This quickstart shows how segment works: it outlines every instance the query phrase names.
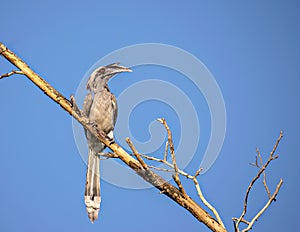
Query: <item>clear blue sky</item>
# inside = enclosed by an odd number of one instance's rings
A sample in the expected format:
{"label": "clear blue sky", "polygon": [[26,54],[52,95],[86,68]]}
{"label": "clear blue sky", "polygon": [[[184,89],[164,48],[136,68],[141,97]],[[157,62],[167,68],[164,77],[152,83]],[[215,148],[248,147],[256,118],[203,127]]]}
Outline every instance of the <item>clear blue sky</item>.
{"label": "clear blue sky", "polygon": [[[1,20],[0,40],[19,55],[37,72],[67,97],[74,93],[87,70],[98,60],[116,49],[139,43],[161,43],[173,45],[191,53],[204,63],[212,73],[222,92],[227,110],[227,129],[224,144],[217,160],[211,169],[200,178],[203,190],[208,199],[219,211],[229,231],[233,231],[231,217],[240,216],[245,191],[250,180],[257,171],[248,164],[254,160],[256,146],[266,157],[271,150],[280,130],[284,131],[284,138],[278,150],[281,158],[272,164],[268,172],[270,186],[273,191],[280,177],[284,178],[284,184],[275,202],[255,225],[253,231],[292,231],[297,228],[300,190],[298,165],[300,161],[298,148],[300,135],[299,85],[300,37],[300,4],[296,1],[184,1],[155,1],[114,1],[110,3],[102,1],[69,2],[55,1],[6,1],[1,4]],[[93,225],[88,221],[83,201],[86,167],[77,149],[73,135],[71,118],[24,77],[14,76],[0,81],[0,178],[1,182],[0,201],[0,231],[132,231],[209,231],[188,213],[155,189],[140,190],[124,189],[102,181],[102,201],[100,219]],[[147,128],[150,121],[161,116],[168,118],[174,130],[174,141],[178,144],[179,127],[177,118],[169,107],[151,101],[142,108],[137,107],[132,123],[132,133],[142,141],[149,137]],[[128,74],[120,81],[116,78],[109,84],[117,96],[128,84],[152,77],[169,81],[180,86],[180,77],[167,76],[168,72],[150,67],[147,71],[136,67],[133,74]],[[193,85],[184,89],[195,97],[200,106],[196,110],[202,116],[200,123],[203,132],[194,162],[187,167],[187,171],[195,171],[207,144],[210,127],[209,113],[201,94],[193,94]],[[267,199],[260,182],[250,198],[249,216],[253,216]],[[11,71],[12,66],[0,58],[0,73]],[[188,192],[196,199],[195,191],[192,184],[186,183]]]}

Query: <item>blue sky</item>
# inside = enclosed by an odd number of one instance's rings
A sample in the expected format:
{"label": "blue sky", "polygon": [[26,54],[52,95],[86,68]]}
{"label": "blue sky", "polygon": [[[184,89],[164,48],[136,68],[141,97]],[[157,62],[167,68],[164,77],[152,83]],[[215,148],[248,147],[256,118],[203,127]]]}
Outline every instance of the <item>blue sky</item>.
{"label": "blue sky", "polygon": [[[274,190],[281,176],[284,184],[275,202],[255,225],[253,231],[292,231],[296,226],[299,206],[298,197],[300,193],[298,164],[300,160],[298,150],[300,125],[299,94],[300,29],[299,3],[295,1],[189,1],[179,3],[167,1],[115,1],[111,3],[100,1],[71,2],[53,1],[7,1],[1,4],[1,22],[0,40],[21,57],[38,73],[67,97],[75,92],[84,75],[95,62],[114,50],[140,43],[164,43],[186,50],[203,62],[213,75],[223,95],[227,114],[227,128],[224,144],[217,160],[209,171],[199,178],[206,197],[219,211],[229,231],[233,231],[231,217],[240,216],[245,191],[256,170],[248,164],[254,161],[256,147],[260,148],[263,155],[268,156],[279,133],[283,129],[284,137],[278,149],[281,158],[273,163],[267,173],[271,189]],[[72,119],[25,78],[20,76],[14,76],[0,81],[0,142],[0,178],[1,182],[0,205],[0,231],[118,231],[161,231],[165,230],[182,231],[209,231],[188,213],[155,189],[137,190],[123,188],[101,181],[103,201],[99,220],[93,225],[88,221],[83,201],[86,167],[77,149],[72,130]],[[201,93],[195,93],[195,87],[190,83],[183,84],[180,74],[159,67],[135,67],[133,73],[114,78],[110,84],[111,89],[117,96],[130,84],[151,78],[169,81],[183,89],[193,100],[200,118],[201,136],[196,155],[186,170],[192,173],[196,170],[209,140],[210,128],[209,110]],[[172,108],[158,102],[150,101],[135,108],[130,123],[131,132],[141,141],[149,139],[148,124],[157,117],[167,117],[173,130],[175,145],[178,145],[180,130],[179,120]],[[249,217],[253,216],[267,199],[260,182],[257,187],[250,197]],[[1,74],[10,71],[13,67],[1,58],[0,65]],[[193,198],[197,198],[193,185],[185,181],[187,190]]]}

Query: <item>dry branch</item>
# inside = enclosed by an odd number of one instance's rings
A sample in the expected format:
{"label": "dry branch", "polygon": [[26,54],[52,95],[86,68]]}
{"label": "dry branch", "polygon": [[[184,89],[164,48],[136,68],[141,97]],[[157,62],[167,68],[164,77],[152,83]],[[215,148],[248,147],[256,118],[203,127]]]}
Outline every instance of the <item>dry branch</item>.
{"label": "dry branch", "polygon": [[[197,177],[200,173],[202,170],[202,168],[196,171],[195,175],[191,175],[178,168],[177,169],[178,174],[179,174],[187,178],[192,180],[194,184],[198,195],[203,204],[212,211],[215,217],[222,227],[226,228],[225,227],[218,212],[217,211],[206,199],[203,194],[199,183],[197,179]],[[169,169],[161,168],[153,166],[147,166],[150,168],[160,171],[170,172],[174,172],[174,164],[169,163],[165,158],[166,157],[166,153],[165,151],[164,158],[165,159],[161,159],[154,157],[148,156],[143,154],[139,154],[144,158],[153,161],[159,162],[164,164],[173,169]],[[168,142],[165,144],[169,144]],[[168,128],[167,126],[166,129]]]}
{"label": "dry branch", "polygon": [[127,143],[131,149],[133,153],[137,159],[144,169],[148,169],[148,167],[146,163],[145,163],[141,157],[141,156],[138,152],[130,139],[130,138],[127,137],[126,140]]}
{"label": "dry branch", "polygon": [[[259,170],[257,174],[251,181],[247,189],[245,194],[243,211],[240,217],[238,218],[232,218],[233,222],[234,220],[235,231],[240,231],[239,228],[240,223],[242,222],[248,225],[246,229],[242,230],[242,232],[246,232],[250,230],[255,222],[265,211],[275,199],[283,183],[283,181],[281,178],[273,194],[271,195],[268,187],[266,181],[265,171],[271,162],[279,157],[278,155],[274,155],[277,148],[283,136],[282,130],[271,152],[270,153],[268,160],[263,164],[262,158],[260,153],[258,149],[257,150],[256,163],[251,165],[253,165],[259,168]],[[263,184],[266,190],[269,199],[265,205],[253,218],[249,223],[245,218],[244,218],[247,212],[248,202],[248,198],[251,191],[256,181],[260,178],[263,173]]]}
{"label": "dry branch", "polygon": [[[176,158],[175,154],[173,141],[172,136],[172,134],[168,125],[165,119],[163,118],[159,118],[158,121],[162,123],[167,131],[168,137],[168,141],[167,143],[170,149],[170,151],[172,159],[173,166],[175,174],[172,176],[179,189],[186,198],[188,197],[185,190],[182,185],[181,181],[179,177],[178,167],[176,162]],[[166,158],[166,155],[165,156]]]}
{"label": "dry branch", "polygon": [[271,204],[272,202],[276,200],[276,197],[283,183],[283,181],[281,178],[280,180],[276,188],[276,189],[273,194],[269,199],[265,205],[253,218],[249,224],[247,228],[246,228],[241,232],[246,232],[252,229],[253,224],[258,220],[258,219],[265,211]]}
{"label": "dry branch", "polygon": [[[256,160],[260,160],[259,161],[259,163],[256,161],[256,168],[257,166],[260,170],[263,166],[263,160],[260,152],[258,148],[256,149],[257,153],[257,157]],[[267,184],[266,177],[266,171],[263,171],[263,184],[267,193],[269,199],[271,198],[271,194],[269,188]]]}
{"label": "dry branch", "polygon": [[203,223],[212,231],[220,232],[224,232],[227,230],[207,212],[189,197],[185,196],[180,190],[167,182],[161,177],[149,169],[144,169],[140,162],[131,156],[122,148],[116,143],[106,139],[100,131],[99,131],[89,123],[89,119],[80,113],[74,101],[70,101],[50,85],[36,73],[30,69],[28,65],[24,62],[4,45],[0,42],[0,54],[15,66],[39,88],[49,97],[58,104],[81,124],[87,130],[99,139],[103,143],[112,150],[114,154],[146,181],[154,186],[167,196],[189,211],[193,216]]}
{"label": "dry branch", "polygon": [[19,74],[22,75],[23,73],[24,72],[20,71],[13,70],[13,71],[6,73],[2,75],[0,75],[0,79],[11,76],[15,74]]}

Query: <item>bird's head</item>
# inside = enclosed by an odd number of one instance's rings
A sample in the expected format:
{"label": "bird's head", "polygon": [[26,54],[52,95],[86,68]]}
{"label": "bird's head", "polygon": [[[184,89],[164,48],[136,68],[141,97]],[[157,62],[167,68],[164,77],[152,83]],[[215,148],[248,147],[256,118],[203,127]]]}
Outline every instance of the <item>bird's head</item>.
{"label": "bird's head", "polygon": [[87,82],[86,86],[87,90],[94,92],[97,92],[101,90],[106,86],[109,79],[112,78],[115,74],[123,72],[132,72],[132,70],[124,66],[120,66],[119,63],[114,63],[106,66],[102,66],[94,70],[91,75]]}

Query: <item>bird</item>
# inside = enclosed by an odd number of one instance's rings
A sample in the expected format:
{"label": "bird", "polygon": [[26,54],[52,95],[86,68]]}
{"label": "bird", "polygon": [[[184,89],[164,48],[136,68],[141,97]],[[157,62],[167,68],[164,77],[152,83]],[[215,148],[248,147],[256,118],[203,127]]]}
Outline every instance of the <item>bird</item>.
{"label": "bird", "polygon": [[[116,74],[124,72],[131,72],[132,70],[124,66],[120,66],[119,63],[114,63],[106,66],[102,66],[94,70],[90,76],[86,84],[86,88],[88,92],[84,100],[83,107],[83,112],[90,122],[96,125],[98,130],[104,132],[109,139],[113,140],[113,132],[116,122],[118,109],[115,95],[111,93],[108,87],[108,81]],[[104,154],[105,145],[102,143],[92,134],[89,131],[85,130],[85,134],[88,146],[88,158],[84,199],[88,216],[92,223],[97,220],[100,209],[101,196],[100,193],[100,156]]]}

